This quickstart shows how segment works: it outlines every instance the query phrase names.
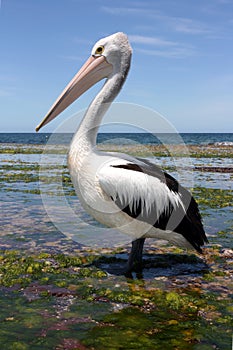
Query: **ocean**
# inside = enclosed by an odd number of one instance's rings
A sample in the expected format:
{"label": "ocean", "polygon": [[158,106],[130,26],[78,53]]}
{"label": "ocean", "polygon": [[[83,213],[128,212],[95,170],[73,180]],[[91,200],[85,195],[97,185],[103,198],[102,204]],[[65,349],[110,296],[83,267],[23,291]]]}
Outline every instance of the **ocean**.
{"label": "ocean", "polygon": [[[188,145],[233,145],[233,133],[180,133],[177,138],[177,134],[158,134],[158,135],[146,133],[98,133],[97,143],[101,143],[124,144],[138,143],[143,144],[154,145],[162,143],[173,144],[181,143],[180,142],[182,139],[184,143]],[[46,144],[52,134],[50,133],[0,133],[0,143],[25,144]],[[53,134],[53,139],[52,143],[65,144],[69,144],[72,138],[73,134],[68,133],[64,134]]]}

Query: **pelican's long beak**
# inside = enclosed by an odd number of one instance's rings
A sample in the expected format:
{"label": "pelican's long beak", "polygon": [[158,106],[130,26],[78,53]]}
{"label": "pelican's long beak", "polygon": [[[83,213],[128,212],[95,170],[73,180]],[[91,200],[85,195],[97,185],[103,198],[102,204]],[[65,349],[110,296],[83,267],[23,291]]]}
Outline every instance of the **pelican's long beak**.
{"label": "pelican's long beak", "polygon": [[108,63],[104,56],[91,56],[82,67],[79,71],[70,82],[55,102],[49,111],[40,124],[36,127],[36,131],[39,131],[41,127],[42,127],[48,123],[52,120],[64,110],[79,97],[87,90],[96,83],[102,79],[109,76],[113,69],[112,65]]}

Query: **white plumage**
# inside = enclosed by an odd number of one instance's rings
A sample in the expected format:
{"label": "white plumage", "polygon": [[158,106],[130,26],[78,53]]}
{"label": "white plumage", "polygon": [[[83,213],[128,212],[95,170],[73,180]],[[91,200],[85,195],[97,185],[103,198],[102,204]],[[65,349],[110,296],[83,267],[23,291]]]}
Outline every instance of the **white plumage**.
{"label": "white plumage", "polygon": [[176,207],[179,205],[183,206],[181,199],[179,194],[169,190],[165,183],[161,182],[158,178],[153,177],[142,172],[130,171],[120,168],[115,168],[114,165],[135,164],[133,163],[117,159],[106,165],[97,172],[96,175],[100,185],[104,192],[115,201],[118,197],[121,202],[128,204],[131,210],[135,211],[141,200],[141,215],[150,215],[154,206],[157,209],[153,213],[157,219],[163,212],[170,215],[171,206]]}

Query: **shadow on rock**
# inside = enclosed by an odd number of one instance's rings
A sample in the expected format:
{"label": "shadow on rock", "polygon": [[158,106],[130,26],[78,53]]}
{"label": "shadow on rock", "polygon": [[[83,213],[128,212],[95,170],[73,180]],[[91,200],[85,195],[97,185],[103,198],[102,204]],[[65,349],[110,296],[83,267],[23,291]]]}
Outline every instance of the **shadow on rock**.
{"label": "shadow on rock", "polygon": [[115,275],[124,275],[128,278],[147,279],[164,276],[166,277],[173,276],[185,275],[194,276],[201,276],[209,271],[209,268],[205,261],[199,257],[195,255],[169,253],[161,254],[144,254],[143,259],[143,266],[141,271],[133,272],[132,273],[126,272],[126,267],[127,263],[128,255],[124,253],[120,254],[116,254],[115,256],[109,256],[101,257],[95,261],[95,265],[99,268],[105,271],[110,274]]}

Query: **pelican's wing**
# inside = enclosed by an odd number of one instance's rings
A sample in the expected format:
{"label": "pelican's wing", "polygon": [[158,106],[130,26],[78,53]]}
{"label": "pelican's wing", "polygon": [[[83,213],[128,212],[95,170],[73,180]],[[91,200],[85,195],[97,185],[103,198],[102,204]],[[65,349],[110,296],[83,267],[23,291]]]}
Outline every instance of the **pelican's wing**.
{"label": "pelican's wing", "polygon": [[196,202],[188,191],[184,188],[171,176],[163,171],[158,167],[146,161],[136,159],[134,163],[124,160],[109,163],[100,170],[97,175],[100,185],[103,190],[115,203],[120,209],[131,217],[148,223],[157,228],[164,230],[174,231],[183,235],[193,246],[196,250],[201,251],[200,247],[207,241]]}

